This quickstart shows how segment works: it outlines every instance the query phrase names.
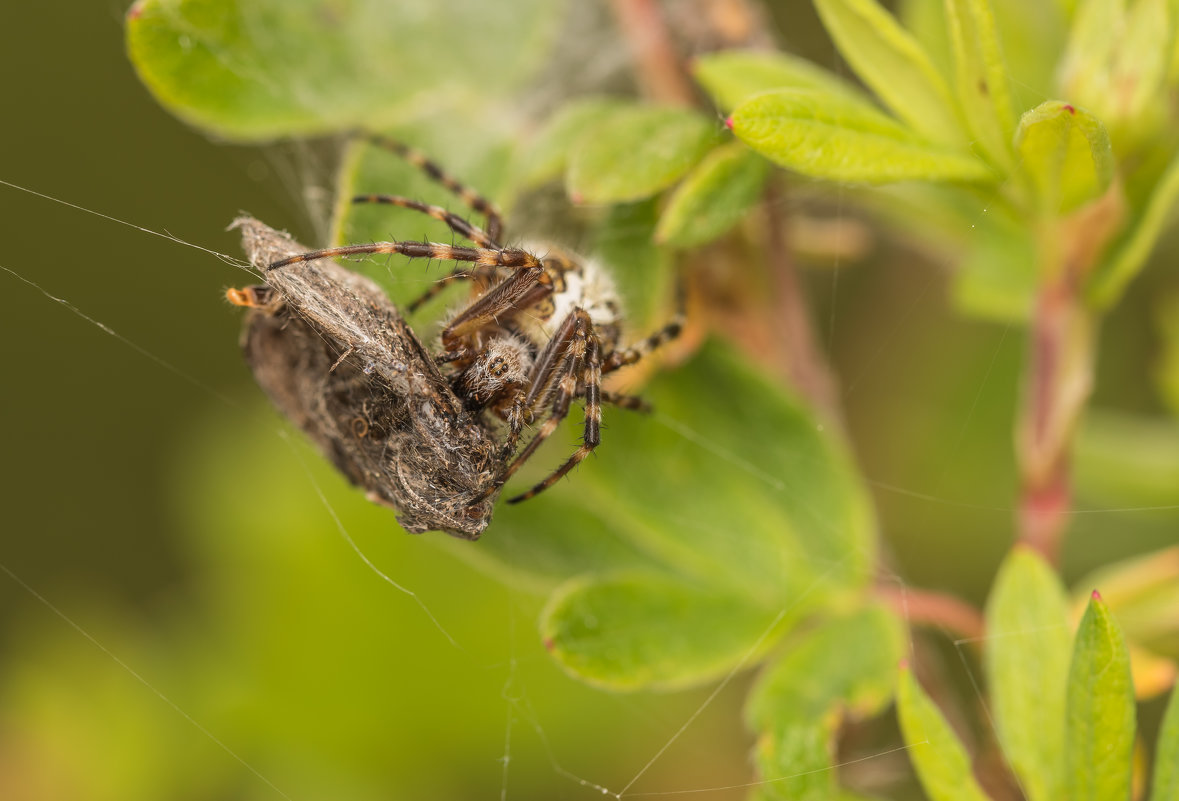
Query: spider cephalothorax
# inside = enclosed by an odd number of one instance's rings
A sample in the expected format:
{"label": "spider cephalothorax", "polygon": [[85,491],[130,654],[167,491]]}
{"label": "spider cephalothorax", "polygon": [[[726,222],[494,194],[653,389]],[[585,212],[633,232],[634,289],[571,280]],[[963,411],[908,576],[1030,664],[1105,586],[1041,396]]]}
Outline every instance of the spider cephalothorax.
{"label": "spider cephalothorax", "polygon": [[[510,502],[528,499],[552,485],[588,455],[600,443],[600,404],[604,400],[633,410],[644,406],[638,399],[602,391],[602,375],[634,363],[657,346],[678,335],[682,323],[678,316],[656,333],[630,347],[620,347],[622,324],[620,304],[611,278],[599,265],[552,247],[513,248],[501,246],[502,219],[491,203],[455,180],[415,150],[393,140],[365,134],[367,141],[400,155],[459,196],[470,208],[487,216],[483,229],[440,207],[393,195],[360,195],[352,202],[392,205],[418,211],[440,221],[473,246],[460,246],[420,241],[394,241],[336,247],[285,256],[267,265],[267,274],[323,259],[364,254],[394,254],[455,262],[459,265],[408,308],[411,313],[452,283],[467,282],[471,288],[470,301],[448,320],[440,333],[441,349],[435,359],[446,366],[449,386],[465,412],[499,419],[504,433],[500,449],[501,471],[481,501],[495,493],[558,427],[575,399],[585,403],[583,443],[549,476]],[[516,452],[526,426],[543,419],[528,443]]]}

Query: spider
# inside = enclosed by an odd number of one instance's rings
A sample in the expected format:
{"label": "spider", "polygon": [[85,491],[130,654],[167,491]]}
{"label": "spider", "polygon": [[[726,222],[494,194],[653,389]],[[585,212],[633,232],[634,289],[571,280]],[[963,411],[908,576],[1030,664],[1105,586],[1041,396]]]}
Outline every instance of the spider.
{"label": "spider", "polygon": [[[637,362],[656,348],[678,336],[682,327],[682,311],[655,333],[629,347],[621,347],[622,313],[614,283],[602,266],[556,247],[545,247],[543,257],[527,249],[502,246],[502,216],[489,201],[456,180],[421,153],[396,140],[370,133],[357,133],[359,137],[402,158],[460,198],[469,208],[487,218],[483,229],[441,207],[400,196],[369,194],[351,198],[357,204],[384,204],[418,211],[442,222],[473,246],[457,246],[424,241],[391,241],[332,247],[289,256],[268,264],[267,272],[321,259],[372,254],[391,254],[457,262],[456,267],[408,307],[411,313],[456,281],[470,283],[471,301],[450,318],[440,332],[442,351],[434,358],[448,367],[449,384],[468,412],[493,415],[507,425],[503,451],[511,457],[496,484],[497,488],[511,478],[565,419],[574,400],[584,399],[583,438],[579,448],[543,480],[508,501],[516,504],[548,489],[588,456],[600,443],[601,402],[639,411],[648,407],[640,398],[602,390],[602,376]],[[530,441],[516,453],[524,428],[544,417]]]}

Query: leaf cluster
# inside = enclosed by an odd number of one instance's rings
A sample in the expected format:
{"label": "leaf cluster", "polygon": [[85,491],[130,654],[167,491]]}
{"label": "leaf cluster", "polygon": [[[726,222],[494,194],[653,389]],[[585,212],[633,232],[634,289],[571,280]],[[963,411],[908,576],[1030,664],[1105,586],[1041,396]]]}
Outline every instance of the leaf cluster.
{"label": "leaf cluster", "polygon": [[[592,219],[594,249],[613,265],[639,326],[657,323],[676,251],[715,241],[739,226],[762,197],[774,164],[808,180],[837,182],[896,224],[960,254],[955,292],[965,310],[993,318],[1026,320],[1037,285],[1068,262],[1069,243],[1099,241],[1076,274],[1093,309],[1111,306],[1143,265],[1172,215],[1179,189],[1173,96],[1179,82],[1176,0],[1086,0],[1042,4],[1027,15],[1015,0],[914,0],[898,20],[874,0],[814,0],[822,21],[862,86],[785,53],[724,51],[697,60],[693,76],[726,117],[733,138],[707,113],[604,96],[576,98],[530,134],[499,118],[490,126],[473,73],[503,94],[526,84],[539,65],[532,43],[550,35],[557,5],[521,0],[519,15],[463,3],[444,60],[407,5],[358,0],[343,14],[313,0],[141,0],[128,19],[128,49],[146,85],[178,116],[217,136],[250,140],[321,135],[359,127],[394,132],[438,155],[457,155],[446,167],[508,206],[554,183]],[[690,364],[654,380],[646,393],[659,411],[652,421],[616,414],[596,464],[542,500],[501,515],[478,548],[448,542],[458,555],[545,599],[538,633],[554,659],[579,681],[610,690],[681,689],[764,665],[746,705],[746,722],[757,734],[758,796],[783,799],[849,797],[836,778],[838,733],[847,720],[876,716],[894,700],[918,776],[932,799],[986,799],[971,774],[971,757],[907,667],[896,673],[907,642],[898,615],[869,599],[876,534],[867,492],[839,438],[823,431],[815,413],[725,345],[711,343]],[[1109,609],[1149,608],[1155,622],[1174,611],[1176,578],[1161,568],[1170,556],[1152,556],[1152,590],[1089,599],[1076,636],[1060,580],[1030,553],[1017,549],[1003,567],[988,605],[984,656],[999,745],[1029,799],[1128,797],[1131,783],[1135,693],[1156,694],[1168,685],[1167,661],[1147,649],[1175,634],[1173,623],[1124,636]],[[384,152],[353,142],[343,157],[334,230],[336,242],[415,237],[433,222],[347,204],[351,194],[388,190],[441,203],[438,189]],[[1152,801],[1173,797],[1179,784],[1179,704],[1173,695],[1155,763]],[[427,279],[394,262],[385,281],[398,303],[416,296]],[[489,62],[472,42],[509,35],[497,26],[510,17],[513,46]],[[480,145],[470,148],[468,124],[480,124]],[[1099,584],[1117,588],[1117,571]]]}

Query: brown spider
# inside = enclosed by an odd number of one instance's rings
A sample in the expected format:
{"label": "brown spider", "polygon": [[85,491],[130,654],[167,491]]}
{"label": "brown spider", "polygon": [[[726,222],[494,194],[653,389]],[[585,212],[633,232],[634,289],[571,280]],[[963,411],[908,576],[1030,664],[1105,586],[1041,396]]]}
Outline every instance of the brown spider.
{"label": "brown spider", "polygon": [[499,244],[503,219],[491,203],[454,179],[422,154],[397,141],[373,134],[358,134],[371,143],[397,154],[458,196],[471,209],[486,216],[485,230],[442,208],[403,197],[386,195],[360,195],[351,202],[385,204],[415,210],[442,222],[475,247],[463,247],[423,241],[391,241],[326,248],[283,258],[268,264],[267,272],[309,261],[366,254],[394,254],[461,263],[408,307],[412,312],[454,282],[471,282],[471,302],[452,317],[441,331],[442,351],[435,360],[450,365],[449,384],[468,412],[487,412],[506,422],[505,454],[513,454],[525,427],[548,413],[534,436],[504,468],[495,486],[502,486],[557,428],[576,398],[585,401],[583,444],[545,479],[508,502],[517,503],[544,491],[582,461],[600,443],[600,405],[603,400],[631,410],[646,408],[639,398],[602,391],[602,375],[636,362],[681,332],[682,314],[652,335],[630,347],[620,348],[621,309],[613,282],[601,266],[556,248],[545,248],[545,256]]}

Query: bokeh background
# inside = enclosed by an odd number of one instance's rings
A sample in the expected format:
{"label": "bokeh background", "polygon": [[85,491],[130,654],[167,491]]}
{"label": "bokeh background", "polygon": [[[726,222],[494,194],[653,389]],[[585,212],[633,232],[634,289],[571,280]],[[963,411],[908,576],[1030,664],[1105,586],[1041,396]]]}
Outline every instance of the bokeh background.
{"label": "bokeh background", "polygon": [[[0,128],[0,179],[124,221],[118,222],[0,185],[0,342],[4,520],[0,540],[0,796],[6,799],[321,798],[586,798],[610,791],[658,791],[736,785],[751,779],[739,709],[748,678],[739,677],[706,705],[712,688],[668,695],[611,695],[583,687],[550,663],[535,635],[540,599],[476,572],[440,537],[408,537],[331,473],[270,411],[236,351],[240,315],[220,298],[245,275],[212,254],[133,227],[172,235],[211,251],[237,255],[236,237],[224,228],[241,209],[314,241],[325,223],[304,190],[324,176],[306,152],[210,142],[163,111],[138,82],[123,52],[121,2],[46,0],[7,5],[0,30],[5,122]],[[948,299],[949,265],[902,239],[879,234],[864,258],[825,263],[807,275],[818,328],[837,369],[857,457],[874,493],[893,580],[981,600],[1010,539],[1015,484],[1011,432],[1025,338],[1018,328],[963,318]],[[1179,514],[1155,507],[1179,504],[1179,482],[1156,371],[1167,345],[1158,323],[1178,287],[1164,252],[1104,327],[1095,408],[1149,424],[1126,429],[1119,448],[1100,435],[1083,450],[1081,507],[1065,551],[1065,576],[1072,581],[1109,559],[1175,543]],[[808,4],[791,0],[771,7],[779,38],[788,48],[839,68]],[[342,531],[398,586],[383,581],[352,549]],[[881,757],[881,771],[905,771],[904,759]],[[1151,468],[1127,479],[1126,458]],[[742,798],[746,790],[733,788],[703,797]]]}

